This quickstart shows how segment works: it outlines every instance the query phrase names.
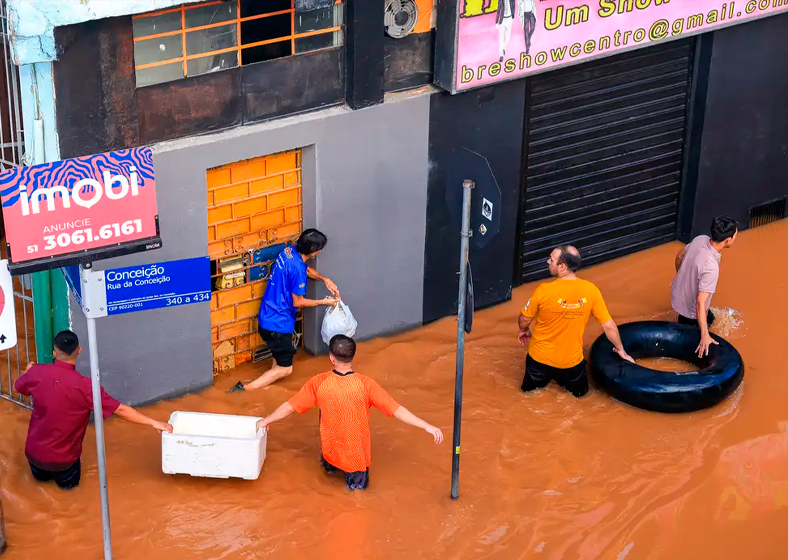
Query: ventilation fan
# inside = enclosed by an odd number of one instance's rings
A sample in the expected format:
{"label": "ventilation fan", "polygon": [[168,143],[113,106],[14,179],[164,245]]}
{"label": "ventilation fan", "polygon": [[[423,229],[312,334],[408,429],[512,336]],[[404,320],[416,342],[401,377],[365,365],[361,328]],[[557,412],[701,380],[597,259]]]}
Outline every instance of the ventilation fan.
{"label": "ventilation fan", "polygon": [[418,9],[415,0],[386,0],[384,20],[385,33],[391,37],[397,39],[406,37],[412,33],[417,23],[418,15]]}

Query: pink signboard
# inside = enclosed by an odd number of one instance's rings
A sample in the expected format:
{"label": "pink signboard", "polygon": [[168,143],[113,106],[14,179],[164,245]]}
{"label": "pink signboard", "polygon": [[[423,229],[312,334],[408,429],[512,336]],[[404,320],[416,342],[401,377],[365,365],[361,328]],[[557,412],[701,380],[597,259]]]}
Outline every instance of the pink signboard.
{"label": "pink signboard", "polygon": [[10,269],[16,274],[86,262],[160,247],[153,155],[149,147],[141,147],[43,164],[5,170],[0,175],[0,191]]}
{"label": "pink signboard", "polygon": [[[456,13],[446,13],[438,22],[438,31],[443,21],[449,24],[456,23],[456,37],[451,61],[438,61],[437,83],[450,91],[455,92],[513,79],[625,50],[645,47],[655,42],[671,40],[788,11],[788,0],[457,0]],[[439,67],[451,68],[452,72],[442,73]],[[438,50],[436,57],[444,55]]]}

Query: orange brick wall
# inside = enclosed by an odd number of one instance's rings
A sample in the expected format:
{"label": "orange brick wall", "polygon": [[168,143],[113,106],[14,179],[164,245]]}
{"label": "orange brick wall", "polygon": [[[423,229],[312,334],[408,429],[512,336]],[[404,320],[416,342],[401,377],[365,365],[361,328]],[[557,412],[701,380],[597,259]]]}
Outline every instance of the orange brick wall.
{"label": "orange brick wall", "polygon": [[[207,172],[208,232],[209,255],[213,261],[247,254],[251,250],[292,240],[302,230],[301,167],[301,151],[293,151],[251,159],[212,169]],[[251,360],[253,350],[263,344],[257,332],[257,316],[265,286],[265,280],[249,282],[248,272],[243,285],[213,292],[211,302],[212,339],[214,350],[214,372],[222,371]]]}

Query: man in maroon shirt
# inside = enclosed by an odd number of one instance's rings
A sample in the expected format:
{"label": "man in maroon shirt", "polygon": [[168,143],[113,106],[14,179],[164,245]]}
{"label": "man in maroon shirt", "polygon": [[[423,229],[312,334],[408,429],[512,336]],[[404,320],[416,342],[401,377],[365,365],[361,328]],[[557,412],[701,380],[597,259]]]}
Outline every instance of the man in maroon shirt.
{"label": "man in maroon shirt", "polygon": [[[54,339],[54,364],[30,364],[23,375],[16,380],[15,386],[17,393],[33,397],[33,410],[30,421],[25,451],[34,479],[44,482],[54,480],[61,489],[75,488],[80,482],[82,444],[93,407],[91,380],[78,373],[75,368],[77,358],[81,351],[78,338],[72,331],[61,331]],[[102,387],[101,392],[103,415],[105,419],[114,414],[132,423],[148,425],[160,431],[172,432],[172,425],[157,421],[121,403],[106,393]]]}

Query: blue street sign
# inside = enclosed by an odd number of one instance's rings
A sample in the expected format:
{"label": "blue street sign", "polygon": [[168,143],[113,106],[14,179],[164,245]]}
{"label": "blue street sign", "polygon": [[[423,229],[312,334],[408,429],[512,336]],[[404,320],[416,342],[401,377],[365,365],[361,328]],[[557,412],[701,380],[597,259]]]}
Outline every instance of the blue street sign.
{"label": "blue street sign", "polygon": [[149,264],[132,267],[104,270],[104,283],[106,287],[106,309],[108,315],[112,315],[166,307],[171,307],[209,301],[211,297],[210,278],[210,261],[208,256],[189,259]]}

